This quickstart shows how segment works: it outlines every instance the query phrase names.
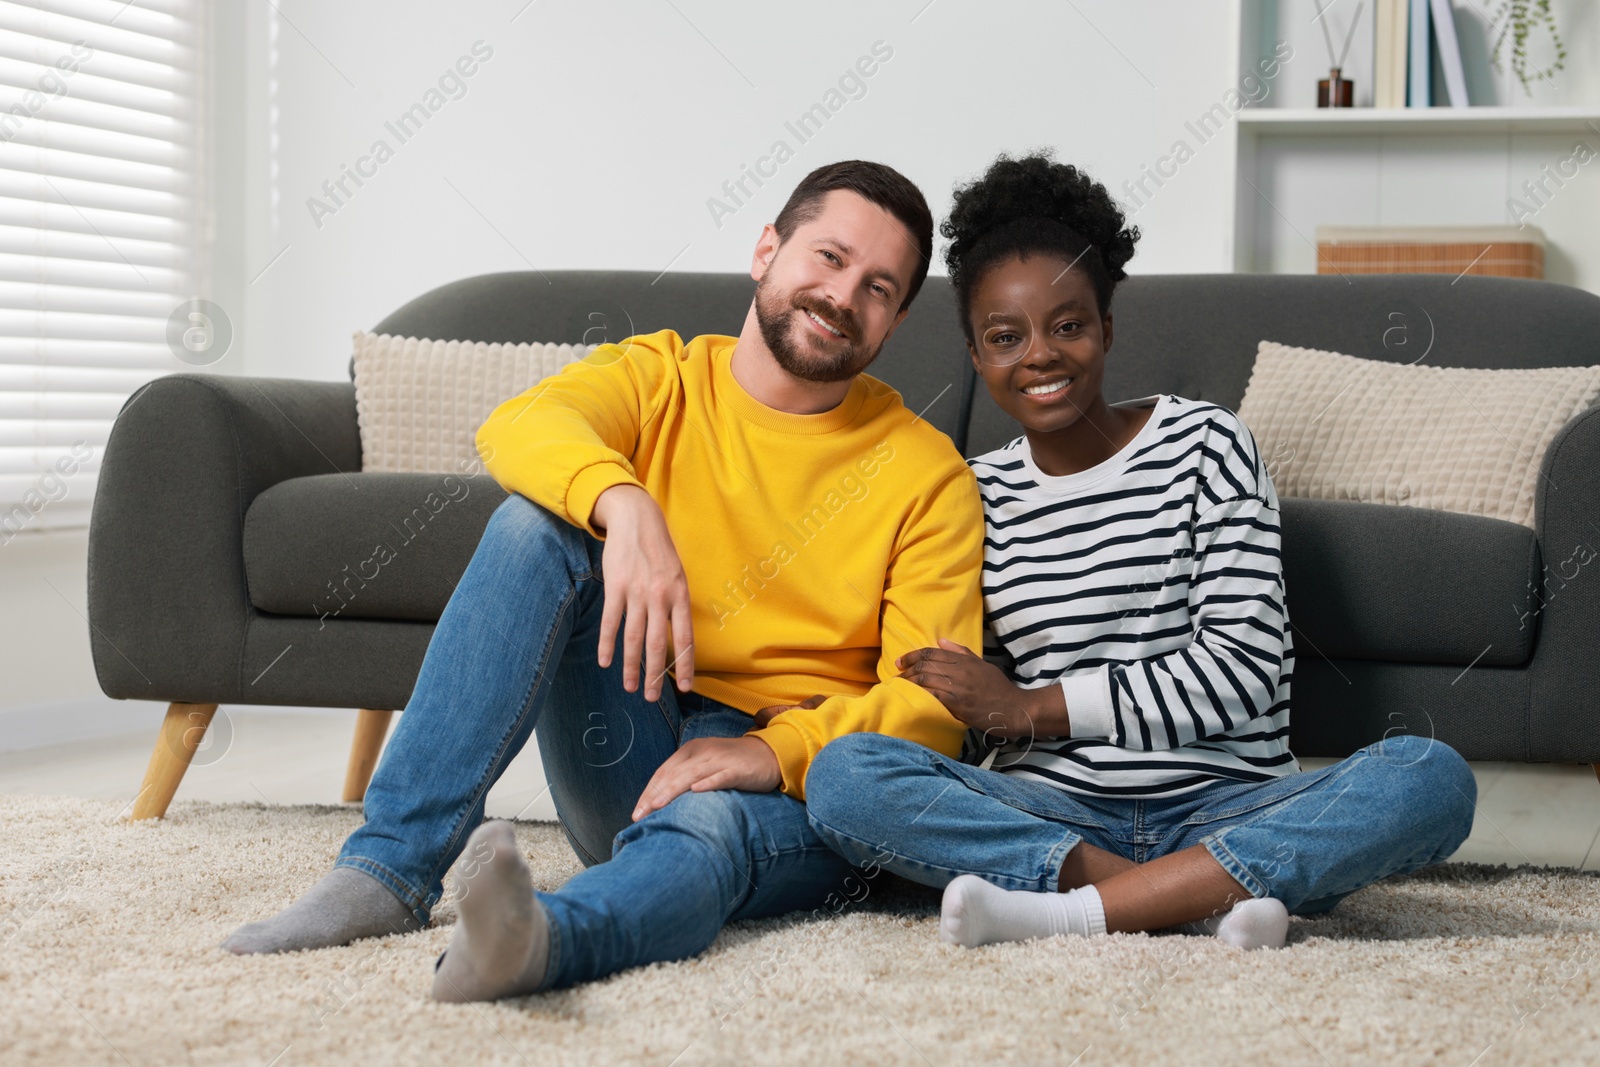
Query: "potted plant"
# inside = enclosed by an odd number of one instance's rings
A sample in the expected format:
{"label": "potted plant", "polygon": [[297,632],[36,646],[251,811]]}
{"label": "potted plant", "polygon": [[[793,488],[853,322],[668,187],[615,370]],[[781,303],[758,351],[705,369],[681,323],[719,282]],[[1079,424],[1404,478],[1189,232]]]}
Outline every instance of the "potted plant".
{"label": "potted plant", "polygon": [[[1502,71],[1501,51],[1509,36],[1512,42],[1511,67],[1526,91],[1531,92],[1531,83],[1548,79],[1564,68],[1566,53],[1551,11],[1551,0],[1503,0],[1491,17],[1491,25],[1500,25],[1492,56],[1496,69]],[[1527,42],[1531,34],[1543,26],[1548,30],[1557,55],[1549,67],[1529,73],[1528,68]]]}

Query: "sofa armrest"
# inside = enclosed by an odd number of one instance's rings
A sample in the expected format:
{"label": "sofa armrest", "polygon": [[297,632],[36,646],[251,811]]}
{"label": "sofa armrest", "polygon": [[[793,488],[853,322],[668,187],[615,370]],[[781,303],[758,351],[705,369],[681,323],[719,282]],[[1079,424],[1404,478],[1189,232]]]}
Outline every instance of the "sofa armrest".
{"label": "sofa armrest", "polygon": [[1600,762],[1600,706],[1593,697],[1600,692],[1600,406],[1574,417],[1554,437],[1544,457],[1536,491],[1535,526],[1543,562],[1543,586],[1529,599],[1539,627],[1532,661],[1528,707],[1530,760]]}
{"label": "sofa armrest", "polygon": [[299,476],[361,470],[361,453],[353,384],[184,373],[157,378],[137,390],[122,407],[105,449],[91,516],[88,549],[88,607],[92,653],[99,684],[108,697],[203,703],[235,701],[251,681],[242,677],[244,638],[254,614],[246,587],[242,548],[243,519],[256,495],[275,484]]}

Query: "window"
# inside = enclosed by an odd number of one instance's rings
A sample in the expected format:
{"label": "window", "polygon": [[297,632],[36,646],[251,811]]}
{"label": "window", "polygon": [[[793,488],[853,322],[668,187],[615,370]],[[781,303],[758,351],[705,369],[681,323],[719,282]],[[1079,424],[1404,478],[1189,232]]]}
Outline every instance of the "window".
{"label": "window", "polygon": [[104,445],[122,404],[139,384],[205,362],[182,345],[207,323],[186,316],[202,271],[199,241],[202,6],[193,0],[43,0],[39,3],[0,0],[0,545],[25,532],[86,527]]}

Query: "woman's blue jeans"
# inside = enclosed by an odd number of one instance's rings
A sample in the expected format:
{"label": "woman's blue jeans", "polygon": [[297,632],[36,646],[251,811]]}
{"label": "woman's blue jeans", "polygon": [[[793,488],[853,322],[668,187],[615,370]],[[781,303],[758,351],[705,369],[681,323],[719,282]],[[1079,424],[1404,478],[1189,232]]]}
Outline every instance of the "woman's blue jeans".
{"label": "woman's blue jeans", "polygon": [[630,813],[653,773],[683,742],[700,737],[739,737],[753,727],[751,715],[692,693],[679,695],[670,677],[654,702],[623,689],[621,636],[609,669],[596,665],[602,601],[601,541],[517,493],[498,506],[437,625],[412,693],[365,796],[365,823],[346,840],[336,863],[377,877],[425,923],[443,893],[442,879],[483,817],[490,787],[535,731],[546,776],[566,835],[587,868],[555,893],[536,893],[550,922],[552,954],[542,989],[562,987],[647,963],[685,958],[708,948],[725,922],[817,907],[850,876],[851,867],[811,831],[803,804],[779,792],[716,791],[685,794],[635,824]]}
{"label": "woman's blue jeans", "polygon": [[1135,799],[1079,795],[1015,776],[967,765],[901,739],[875,734],[852,734],[830,742],[810,766],[806,783],[808,814],[814,830],[844,856],[861,865],[876,864],[911,880],[937,887],[970,873],[1007,889],[1054,892],[1066,854],[1083,840],[1138,864],[1199,844],[1254,897],[1277,897],[1294,915],[1324,912],[1355,890],[1385,877],[1445,860],[1470,834],[1476,800],[1475,778],[1463,757],[1442,742],[1414,735],[1392,735],[1330,766],[1254,783],[1219,780],[1170,799]]}

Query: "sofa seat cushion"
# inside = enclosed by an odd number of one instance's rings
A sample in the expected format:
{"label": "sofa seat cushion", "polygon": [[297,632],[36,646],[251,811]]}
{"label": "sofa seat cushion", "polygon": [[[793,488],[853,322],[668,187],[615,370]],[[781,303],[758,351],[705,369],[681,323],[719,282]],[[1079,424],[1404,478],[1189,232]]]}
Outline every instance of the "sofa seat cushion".
{"label": "sofa seat cushion", "polygon": [[282,615],[319,617],[330,623],[339,618],[437,621],[475,549],[492,513],[508,494],[488,475],[362,472],[307,476],[281,482],[258,495],[246,514],[243,534],[246,577],[251,603],[260,610]]}
{"label": "sofa seat cushion", "polygon": [[[1540,560],[1533,532],[1517,523],[1419,508],[1401,508],[1357,502],[1281,499],[1285,582],[1298,655],[1322,658],[1490,666],[1520,666],[1530,659],[1538,618],[1533,592],[1538,587]],[[505,491],[488,475],[365,472],[301,477],[275,485],[257,497],[245,517],[244,558],[251,603],[262,612],[303,617],[437,621]]]}
{"label": "sofa seat cushion", "polygon": [[1510,521],[1421,508],[1285,497],[1281,499],[1283,562],[1288,607],[1298,655],[1322,658],[1491,666],[1521,666],[1531,658],[1539,613],[1534,595],[1540,580],[1540,555],[1533,530]]}

